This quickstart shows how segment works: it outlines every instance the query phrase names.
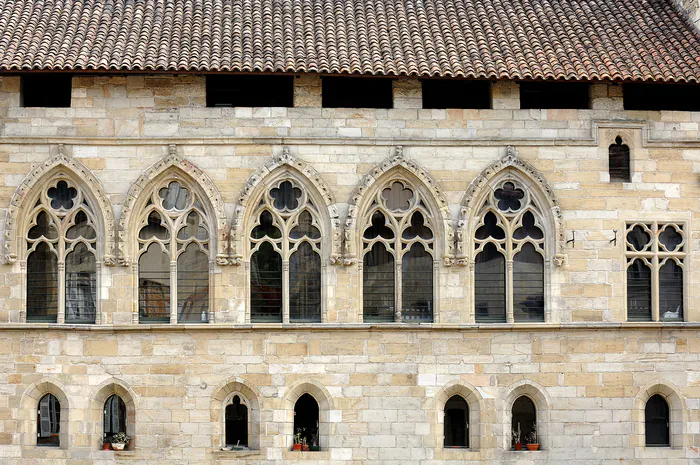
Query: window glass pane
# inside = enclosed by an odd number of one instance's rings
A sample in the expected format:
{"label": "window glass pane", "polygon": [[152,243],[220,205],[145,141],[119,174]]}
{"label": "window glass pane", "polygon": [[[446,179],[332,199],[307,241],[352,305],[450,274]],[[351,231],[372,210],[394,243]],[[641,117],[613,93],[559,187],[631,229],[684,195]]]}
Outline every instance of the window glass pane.
{"label": "window glass pane", "polygon": [[165,210],[183,210],[188,205],[190,198],[190,191],[177,182],[173,182],[169,183],[168,187],[160,189],[159,195],[162,200],[162,205]]}
{"label": "window glass pane", "polygon": [[290,322],[321,322],[321,261],[319,256],[308,242],[303,242],[291,256],[289,276],[290,287],[289,291],[290,305]]}
{"label": "window glass pane", "polygon": [[201,241],[206,241],[208,238],[208,232],[200,217],[196,212],[192,211],[187,215],[185,225],[179,230],[177,238],[181,240],[186,240],[191,238],[195,238]]}
{"label": "window glass pane", "polygon": [[46,243],[41,243],[29,256],[27,262],[27,321],[37,321],[56,322],[58,306],[58,286],[57,257],[50,249]]}
{"label": "window glass pane", "polygon": [[363,322],[393,322],[395,310],[395,264],[393,255],[389,253],[383,244],[377,242],[365,255],[363,261]]}
{"label": "window glass pane", "polygon": [[282,322],[282,260],[279,254],[275,251],[270,243],[264,242],[251,258],[251,322]]}
{"label": "window glass pane", "polygon": [[414,243],[407,254],[402,257],[402,318],[404,322],[433,322],[433,259],[421,243]]}
{"label": "window glass pane", "polygon": [[411,225],[403,232],[402,237],[404,239],[413,239],[417,237],[428,240],[433,238],[432,231],[423,223],[425,223],[423,215],[419,212],[415,212],[411,218]]}
{"label": "window glass pane", "polygon": [[536,409],[534,404],[531,399],[526,396],[520,396],[514,403],[512,407],[512,431],[520,431],[520,437],[519,441],[514,438],[513,443],[517,442],[522,443],[526,443],[526,436],[532,432],[536,424]]}
{"label": "window glass pane", "polygon": [[59,181],[56,185],[56,187],[52,187],[48,189],[47,194],[51,201],[51,208],[55,210],[70,210],[74,205],[74,200],[77,196],[77,191],[74,187],[69,187],[67,182],[63,181]]}
{"label": "window glass pane", "polygon": [[146,253],[141,255],[139,261],[139,313],[141,322],[168,322],[170,318],[170,258],[162,249],[159,244],[154,243],[149,246]]}
{"label": "window glass pane", "polygon": [[666,251],[671,252],[677,251],[679,249],[683,239],[682,235],[671,225],[667,225],[659,235],[659,240],[661,244]]}
{"label": "window glass pane", "polygon": [[505,259],[494,244],[490,243],[476,256],[475,265],[475,318],[477,323],[506,323],[505,286]]}
{"label": "window glass pane", "polygon": [[85,212],[81,210],[77,212],[75,216],[74,225],[67,230],[66,234],[66,238],[71,240],[76,239],[81,237],[86,239],[91,240],[96,238],[96,233],[92,226],[90,226],[88,222],[88,218]]}
{"label": "window glass pane", "polygon": [[36,224],[28,231],[28,239],[33,240],[43,237],[50,240],[58,239],[58,233],[54,225],[52,224],[48,213],[41,211],[36,217]]}
{"label": "window glass pane", "polygon": [[647,446],[670,446],[669,422],[670,421],[668,404],[663,397],[657,394],[652,396],[648,401],[645,408],[645,437]]}
{"label": "window glass pane", "polygon": [[542,239],[544,236],[542,231],[539,227],[535,225],[535,219],[533,214],[528,211],[523,215],[522,222],[522,226],[515,230],[513,237],[514,239],[519,240],[529,237],[533,239],[538,240]]}
{"label": "window glass pane", "polygon": [[368,239],[373,239],[379,237],[386,239],[390,239],[394,238],[394,234],[390,227],[386,223],[386,218],[381,212],[377,211],[373,213],[371,220],[372,225],[365,230],[363,238]]}
{"label": "window glass pane", "polygon": [[126,407],[124,401],[117,395],[112,395],[106,400],[104,408],[104,439],[108,439],[112,436],[121,432],[126,433]]}
{"label": "window glass pane", "polygon": [[57,398],[51,394],[47,394],[39,401],[38,412],[37,445],[44,446],[60,446],[59,436],[60,432],[60,404]]}
{"label": "window glass pane", "polygon": [[162,240],[167,240],[170,236],[168,228],[164,225],[166,224],[161,217],[160,213],[153,211],[149,215],[147,224],[139,231],[139,238],[143,240],[148,240],[152,238],[156,238]]}
{"label": "window glass pane", "polygon": [[313,219],[311,215],[308,211],[303,211],[299,216],[297,225],[290,231],[290,238],[295,239],[300,239],[304,237],[307,237],[313,240],[320,239],[321,235],[319,229],[313,225]]}
{"label": "window glass pane", "polygon": [[477,230],[475,234],[476,239],[480,240],[484,240],[490,237],[495,239],[500,240],[505,238],[505,233],[501,227],[497,223],[497,219],[494,213],[490,212],[485,215],[484,220],[484,225],[480,226]]}
{"label": "window glass pane", "polygon": [[276,209],[282,211],[291,211],[296,209],[299,205],[299,200],[302,195],[301,189],[293,186],[291,182],[285,181],[280,184],[278,188],[273,188],[270,192],[271,197],[274,199],[273,204]]}
{"label": "window glass pane", "polygon": [[498,202],[497,204],[499,209],[504,212],[517,212],[522,206],[522,200],[525,196],[524,190],[518,187],[512,182],[505,182],[503,187],[495,190],[494,195]]}
{"label": "window glass pane", "polygon": [[382,192],[382,196],[385,201],[388,208],[393,211],[406,211],[410,206],[410,202],[414,195],[411,189],[405,187],[402,183],[397,181],[392,183],[390,187],[383,190]]}
{"label": "window glass pane", "polygon": [[303,394],[296,402],[294,408],[294,434],[300,434],[302,439],[302,443],[311,446],[319,447],[319,409],[318,404],[311,394]]}
{"label": "window glass pane", "polygon": [[616,143],[609,146],[609,173],[611,181],[628,182],[630,181],[630,151],[628,146],[622,143],[622,139],[618,136],[616,139]]}
{"label": "window glass pane", "polygon": [[514,321],[544,321],[544,263],[542,255],[538,253],[532,243],[526,243],[514,257],[513,270],[513,307]]}
{"label": "window glass pane", "polygon": [[208,322],[209,298],[209,261],[207,256],[196,243],[190,243],[185,250],[179,255],[177,267],[178,284],[177,288],[178,300],[178,322],[192,323],[197,322]]}
{"label": "window glass pane", "polygon": [[469,447],[469,411],[467,403],[461,396],[453,396],[445,403],[444,428],[444,447]]}
{"label": "window glass pane", "polygon": [[261,239],[265,237],[273,239],[277,239],[281,238],[281,232],[277,227],[273,225],[273,218],[270,212],[266,211],[263,211],[260,216],[259,223],[251,232],[251,237],[254,239]]}
{"label": "window glass pane", "polygon": [[683,270],[674,260],[667,260],[665,264],[659,269],[659,314],[662,320],[675,320],[683,318]]}
{"label": "window glass pane", "polygon": [[226,445],[231,446],[248,447],[248,410],[247,406],[241,403],[240,397],[236,395],[233,399],[231,404],[227,405],[225,411],[226,433]]}
{"label": "window glass pane", "polygon": [[652,281],[651,269],[640,259],[636,259],[628,266],[627,273],[627,309],[629,321],[652,321],[651,291]]}
{"label": "window glass pane", "polygon": [[651,237],[642,226],[636,225],[632,230],[627,233],[627,241],[632,247],[628,246],[627,249],[631,251],[643,251],[650,242]]}
{"label": "window glass pane", "polygon": [[84,243],[78,243],[73,251],[66,255],[65,272],[66,312],[65,319],[67,323],[94,323],[96,315],[96,260],[94,255]]}

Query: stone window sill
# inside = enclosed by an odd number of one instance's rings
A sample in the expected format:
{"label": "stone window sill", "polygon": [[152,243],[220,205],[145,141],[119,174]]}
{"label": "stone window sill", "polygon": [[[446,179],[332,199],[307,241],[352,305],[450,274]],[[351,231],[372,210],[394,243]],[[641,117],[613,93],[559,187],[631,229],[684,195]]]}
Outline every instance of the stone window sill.
{"label": "stone window sill", "polygon": [[283,458],[286,460],[322,460],[326,461],[331,459],[330,451],[283,451]]}
{"label": "stone window sill", "polygon": [[260,450],[246,449],[241,450],[214,450],[212,453],[213,456],[219,458],[229,458],[237,460],[245,458],[256,459],[264,459],[265,457],[264,452]]}

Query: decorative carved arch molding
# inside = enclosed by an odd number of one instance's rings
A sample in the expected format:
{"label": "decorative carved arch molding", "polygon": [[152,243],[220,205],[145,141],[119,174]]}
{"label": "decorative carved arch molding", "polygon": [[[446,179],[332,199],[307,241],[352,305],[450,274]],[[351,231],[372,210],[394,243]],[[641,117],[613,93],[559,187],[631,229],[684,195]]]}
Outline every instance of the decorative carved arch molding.
{"label": "decorative carved arch molding", "polygon": [[295,404],[300,397],[305,394],[311,395],[317,403],[319,408],[319,445],[322,450],[327,450],[329,446],[329,437],[333,432],[331,429],[331,422],[341,422],[340,416],[343,412],[334,410],[334,401],[327,389],[314,379],[303,380],[288,388],[282,397],[281,409],[284,420],[280,427],[282,433],[285,441],[284,448],[291,449],[293,441],[294,413]]}
{"label": "decorative carved arch molding", "polygon": [[[438,451],[445,450],[444,445],[444,430],[445,406],[448,400],[454,396],[459,396],[467,403],[469,410],[468,426],[469,432],[469,449],[474,451],[478,450],[482,447],[488,447],[488,441],[492,439],[490,433],[482,423],[481,412],[486,410],[485,404],[483,399],[477,388],[466,382],[459,380],[454,380],[443,386],[437,393],[434,398],[432,407],[429,411],[431,428],[431,437],[437,442],[432,446]],[[482,444],[482,440],[485,440],[486,444]],[[445,460],[450,457],[444,457]]]}
{"label": "decorative carved arch molding", "polygon": [[526,396],[534,403],[536,410],[536,420],[538,441],[541,449],[546,449],[550,444],[549,432],[550,414],[552,404],[551,399],[544,387],[534,381],[528,380],[521,380],[509,386],[503,398],[502,443],[504,450],[509,450],[511,446],[512,408],[515,401],[522,396]]}
{"label": "decorative carved arch molding", "polygon": [[102,262],[109,267],[116,264],[114,253],[115,233],[115,222],[112,206],[101,183],[88,168],[79,161],[67,155],[63,145],[59,144],[54,155],[39,165],[33,168],[17,188],[10,201],[5,222],[4,257],[6,263],[15,263],[19,256],[24,257],[19,248],[24,241],[20,239],[24,234],[27,225],[22,222],[22,215],[27,208],[31,208],[36,198],[41,194],[41,189],[51,181],[62,180],[69,181],[83,189],[85,196],[95,212],[99,225],[98,237],[104,240],[97,240],[98,255],[103,257]]}
{"label": "decorative carved arch molding", "polygon": [[246,245],[246,238],[249,232],[246,228],[249,221],[250,213],[255,207],[255,202],[262,196],[266,189],[272,188],[272,184],[286,177],[294,178],[303,187],[311,187],[309,194],[316,203],[319,210],[325,210],[326,219],[330,224],[330,242],[329,247],[331,264],[340,264],[342,253],[341,247],[342,243],[341,226],[338,210],[331,189],[322,177],[312,166],[290,153],[289,148],[284,147],[281,154],[274,156],[254,173],[249,178],[238,196],[231,228],[231,243],[230,262],[235,265],[240,265],[245,255]]}
{"label": "decorative carved arch molding", "polygon": [[178,155],[176,145],[170,145],[166,156],[148,168],[131,186],[124,202],[118,227],[117,248],[117,258],[120,266],[129,266],[132,262],[134,251],[134,239],[137,233],[136,222],[147,199],[148,195],[141,195],[159,180],[168,177],[183,179],[189,184],[198,189],[197,194],[204,200],[206,213],[212,224],[216,226],[216,262],[221,266],[229,264],[227,222],[223,199],[217,187],[208,175],[191,162]]}
{"label": "decorative carved arch molding", "polygon": [[349,202],[348,215],[345,225],[343,245],[344,244],[343,264],[349,266],[359,260],[358,254],[361,254],[359,240],[361,234],[359,230],[363,225],[358,223],[358,216],[366,210],[369,202],[373,199],[372,195],[377,187],[382,185],[377,181],[383,181],[389,178],[394,174],[405,175],[413,183],[415,188],[425,190],[425,198],[432,203],[431,207],[435,213],[439,213],[440,217],[433,220],[439,224],[439,234],[442,238],[442,258],[445,266],[451,266],[454,258],[454,232],[447,199],[437,181],[433,179],[427,171],[414,161],[406,158],[403,146],[396,146],[394,155],[377,165],[363,177],[354,191]]}
{"label": "decorative carved arch molding", "polygon": [[96,449],[101,449],[104,433],[104,410],[107,399],[113,395],[118,395],[122,400],[126,408],[126,434],[133,437],[129,445],[129,449],[133,449],[136,442],[135,432],[136,416],[136,412],[138,409],[137,396],[129,385],[119,379],[111,378],[104,381],[94,389],[90,395],[90,407],[88,413],[88,431],[92,432],[91,438],[91,445]]}
{"label": "decorative carved arch molding", "polygon": [[239,377],[232,377],[218,385],[213,391],[210,407],[210,416],[213,427],[214,442],[212,447],[217,450],[226,445],[226,407],[231,404],[234,397],[238,395],[241,399],[241,404],[248,406],[248,448],[254,450],[260,450],[260,416],[263,398],[258,389],[247,381]]}
{"label": "decorative carved arch molding", "polygon": [[645,447],[646,443],[645,436],[646,431],[645,424],[645,412],[646,404],[652,396],[659,395],[665,399],[669,408],[669,436],[671,449],[681,449],[691,444],[685,425],[690,420],[685,398],[681,390],[669,381],[658,379],[650,382],[642,388],[635,398],[632,413],[632,420],[634,427],[634,432],[630,438],[630,447]]}
{"label": "decorative carved arch molding", "polygon": [[45,395],[50,394],[56,397],[60,405],[59,437],[60,449],[68,449],[70,446],[69,442],[71,437],[70,429],[71,406],[67,397],[65,387],[58,381],[51,379],[46,379],[36,382],[27,387],[21,398],[17,421],[18,419],[21,435],[21,445],[24,447],[33,447],[37,445],[37,434],[38,430],[37,411],[39,402]]}

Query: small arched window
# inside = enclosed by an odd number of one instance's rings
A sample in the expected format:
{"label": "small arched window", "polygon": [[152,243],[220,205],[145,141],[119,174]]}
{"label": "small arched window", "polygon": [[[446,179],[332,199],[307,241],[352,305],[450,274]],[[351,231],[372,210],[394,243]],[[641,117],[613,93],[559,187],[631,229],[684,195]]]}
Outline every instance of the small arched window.
{"label": "small arched window", "polygon": [[646,404],[645,411],[645,442],[647,447],[659,447],[670,446],[670,418],[669,405],[661,395],[657,394],[649,398]]}
{"label": "small arched window", "polygon": [[500,183],[489,195],[479,215],[481,219],[474,234],[475,253],[475,285],[475,318],[478,323],[545,321],[544,274],[545,235],[543,224],[543,213],[526,188],[512,179]]}
{"label": "small arched window", "polygon": [[27,289],[26,293],[27,321],[58,322],[60,313],[65,312],[65,323],[94,323],[96,319],[97,301],[96,243],[97,239],[96,217],[82,190],[65,180],[58,180],[43,190],[29,215],[31,219],[26,237],[27,249]]}
{"label": "small arched window", "polygon": [[445,403],[444,422],[444,447],[461,448],[469,448],[469,408],[466,401],[460,396],[454,395]]}
{"label": "small arched window", "polygon": [[322,229],[319,220],[319,212],[307,192],[291,180],[283,180],[265,192],[254,214],[255,221],[250,230],[251,265],[250,286],[251,322],[321,322],[322,303],[321,268]]}
{"label": "small arched window", "polygon": [[37,445],[42,446],[49,446],[58,447],[60,444],[60,417],[61,413],[60,408],[60,404],[57,398],[51,394],[47,394],[40,399],[38,406],[37,419]]}
{"label": "small arched window", "polygon": [[300,439],[302,444],[306,444],[311,448],[317,449],[320,445],[319,436],[319,406],[315,398],[306,392],[296,402],[294,408],[294,431],[295,439]]}
{"label": "small arched window", "polygon": [[528,437],[534,430],[536,433],[537,423],[537,414],[535,405],[531,399],[527,396],[523,395],[516,399],[512,407],[512,420],[513,444],[518,443],[526,443]]}
{"label": "small arched window", "polygon": [[410,186],[406,180],[392,180],[378,191],[365,216],[362,240],[363,248],[363,316],[365,322],[433,322],[433,293],[434,233],[430,222],[431,214],[419,191]]}
{"label": "small arched window", "polygon": [[103,435],[103,439],[106,441],[113,436],[119,433],[126,433],[126,405],[120,396],[114,394],[107,399],[104,406]]}
{"label": "small arched window", "polygon": [[248,402],[238,394],[231,398],[231,403],[226,406],[225,411],[225,441],[227,446],[238,447],[248,447],[249,443],[249,411]]}
{"label": "small arched window", "polygon": [[609,174],[611,182],[631,182],[630,151],[628,146],[622,143],[622,139],[618,136],[615,141],[615,143],[609,146]]}
{"label": "small arched window", "polygon": [[139,261],[138,275],[139,291],[139,322],[170,322],[172,315],[176,315],[177,321],[189,323],[208,322],[210,301],[209,294],[210,228],[205,211],[200,200],[193,190],[179,180],[170,180],[155,187],[150,193],[146,207],[141,214],[138,233]]}

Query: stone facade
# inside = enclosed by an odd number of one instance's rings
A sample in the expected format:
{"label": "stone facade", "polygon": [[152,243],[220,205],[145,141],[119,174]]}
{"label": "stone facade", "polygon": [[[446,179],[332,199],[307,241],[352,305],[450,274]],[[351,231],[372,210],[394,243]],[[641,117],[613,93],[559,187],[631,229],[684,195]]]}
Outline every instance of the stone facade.
{"label": "stone facade", "polygon": [[[419,80],[394,81],[394,109],[322,109],[318,76],[296,77],[294,108],[206,108],[203,76],[150,76],[75,76],[71,108],[21,108],[18,77],[2,77],[0,92],[0,210],[5,260],[0,272],[0,462],[15,465],[31,463],[306,463],[363,464],[536,463],[700,463],[700,305],[691,297],[700,277],[695,261],[700,250],[697,221],[700,161],[700,113],[623,111],[621,85],[593,84],[591,110],[519,110],[518,83],[495,82],[491,110],[422,110]],[[172,173],[198,186],[216,233],[212,256],[212,311],[208,325],[138,325],[133,246],[142,191]],[[279,170],[288,170],[309,189],[325,220],[323,273],[325,288],[322,324],[251,324],[247,305],[249,203]],[[547,208],[546,323],[475,324],[470,261],[472,205],[499,170],[511,170],[529,183]],[[397,172],[424,190],[437,236],[435,324],[362,324],[361,272],[356,244],[361,209],[374,186]],[[84,187],[102,226],[98,249],[99,316],[97,325],[52,325],[26,322],[24,238],[28,194],[58,172]],[[685,266],[685,323],[626,323],[624,230],[627,221],[668,221],[684,225],[688,239]],[[244,391],[251,402],[254,451],[220,452],[223,401],[232,390]],[[294,400],[307,391],[320,402],[322,452],[290,452]],[[129,410],[133,451],[100,451],[102,401],[112,392],[120,392]],[[510,452],[510,405],[522,393],[536,401],[543,451]],[[460,393],[470,405],[470,451],[442,448],[442,410],[447,397]],[[671,409],[671,448],[644,448],[644,402],[656,392],[666,396]],[[62,403],[61,448],[36,448],[36,403],[43,393],[54,393]],[[628,183],[609,182],[607,149],[619,136],[632,150],[632,180]]]}

